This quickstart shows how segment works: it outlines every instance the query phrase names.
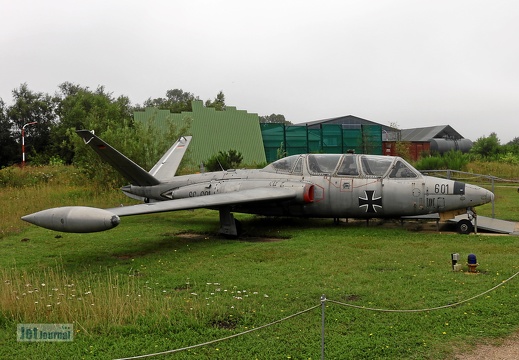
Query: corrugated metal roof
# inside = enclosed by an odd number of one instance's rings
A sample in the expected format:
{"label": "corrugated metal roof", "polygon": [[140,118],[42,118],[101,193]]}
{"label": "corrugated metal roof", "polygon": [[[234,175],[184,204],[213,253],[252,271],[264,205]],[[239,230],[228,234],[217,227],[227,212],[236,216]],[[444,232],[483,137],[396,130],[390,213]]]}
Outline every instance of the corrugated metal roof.
{"label": "corrugated metal roof", "polygon": [[208,108],[204,106],[202,101],[192,101],[192,112],[172,113],[168,110],[161,110],[154,108],[147,108],[143,111],[134,112],[135,121],[154,121],[159,128],[167,129],[171,121],[180,127],[185,126],[187,117],[191,119],[191,126],[186,135],[194,135],[189,148],[189,155],[193,163],[197,165],[221,151],[236,150],[241,153],[245,164],[262,163],[266,161],[258,115],[229,106],[223,111],[217,111],[213,108]]}
{"label": "corrugated metal roof", "polygon": [[462,139],[463,137],[449,125],[443,125],[439,126],[407,129],[401,130],[401,141],[418,142],[427,142],[434,138],[437,138]]}
{"label": "corrugated metal roof", "polygon": [[307,126],[311,128],[315,127],[319,127],[321,125],[334,124],[338,124],[344,127],[351,127],[353,128],[360,125],[373,125],[380,126],[383,130],[388,131],[398,131],[397,129],[365,119],[351,115],[344,116],[325,119],[296,124],[295,125],[303,126]]}

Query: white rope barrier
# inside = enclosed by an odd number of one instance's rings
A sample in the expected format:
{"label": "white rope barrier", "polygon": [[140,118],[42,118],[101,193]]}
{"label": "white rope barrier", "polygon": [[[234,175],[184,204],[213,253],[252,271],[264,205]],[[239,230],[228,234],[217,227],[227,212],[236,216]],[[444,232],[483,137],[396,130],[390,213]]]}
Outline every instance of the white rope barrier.
{"label": "white rope barrier", "polygon": [[115,359],[116,360],[126,360],[139,359],[174,353],[196,348],[235,338],[255,331],[263,329],[301,315],[322,306],[324,302],[328,302],[352,308],[371,311],[398,313],[408,313],[425,312],[438,310],[455,307],[480,297],[495,290],[514,278],[519,274],[517,271],[515,274],[493,287],[479,294],[458,302],[451,304],[429,308],[417,309],[393,309],[373,308],[345,303],[328,299],[323,295],[319,304],[281,319],[275,321],[249,330],[203,343],[181,348],[155,353]]}
{"label": "white rope barrier", "polygon": [[142,355],[131,357],[116,359],[114,360],[125,360],[138,359],[155,356],[169,354],[195,348],[212,344],[222,341],[227,340],[250,333],[258,330],[263,329],[303,314],[321,306],[321,303],[305,310],[296,313],[286,317],[264,325],[239,333],[231,335],[227,337],[217,339],[203,343],[177,349],[165,351],[157,353]]}
{"label": "white rope barrier", "polygon": [[451,304],[436,307],[420,309],[391,309],[373,308],[362,306],[344,303],[328,299],[329,302],[344,306],[365,310],[383,312],[397,312],[401,313],[420,312],[424,312],[438,310],[458,306],[462,304],[470,301],[482,296],[498,288],[519,274],[519,271],[509,278],[503,281],[497,285],[486,291],[482,293],[461,301]]}

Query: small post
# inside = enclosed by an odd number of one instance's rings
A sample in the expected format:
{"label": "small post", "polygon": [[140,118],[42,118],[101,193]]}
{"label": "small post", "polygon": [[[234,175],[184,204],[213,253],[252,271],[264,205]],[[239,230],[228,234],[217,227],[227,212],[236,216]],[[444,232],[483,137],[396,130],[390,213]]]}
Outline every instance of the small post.
{"label": "small post", "polygon": [[[492,199],[492,218],[495,218],[495,206],[494,199]],[[495,184],[494,180],[496,179],[493,177],[492,176],[492,180],[491,184],[492,182],[491,190],[492,188],[492,193],[494,193]]]}
{"label": "small post", "polygon": [[453,271],[456,271],[457,267],[457,264],[459,260],[459,253],[451,253],[451,257],[452,267]]}
{"label": "small post", "polygon": [[326,296],[323,294],[321,297],[322,318],[321,338],[321,359],[324,360],[325,358],[325,310]]}

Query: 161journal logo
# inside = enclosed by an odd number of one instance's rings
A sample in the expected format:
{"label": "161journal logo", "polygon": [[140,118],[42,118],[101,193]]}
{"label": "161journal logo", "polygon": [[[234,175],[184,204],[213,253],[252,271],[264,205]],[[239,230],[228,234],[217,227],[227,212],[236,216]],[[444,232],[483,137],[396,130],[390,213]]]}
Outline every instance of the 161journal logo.
{"label": "161journal logo", "polygon": [[73,324],[17,324],[17,341],[28,342],[64,342],[73,341]]}

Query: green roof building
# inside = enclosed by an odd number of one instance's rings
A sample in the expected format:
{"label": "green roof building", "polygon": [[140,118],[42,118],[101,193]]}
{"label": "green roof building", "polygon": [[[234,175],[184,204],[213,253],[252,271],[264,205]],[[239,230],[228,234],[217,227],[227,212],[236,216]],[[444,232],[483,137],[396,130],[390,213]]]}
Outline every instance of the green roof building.
{"label": "green roof building", "polygon": [[223,111],[219,111],[204,106],[201,100],[192,101],[192,112],[172,113],[168,110],[162,110],[155,108],[147,108],[143,111],[134,111],[134,120],[144,122],[152,121],[160,129],[168,129],[171,121],[180,128],[185,126],[187,122],[191,121],[190,127],[185,135],[192,135],[193,138],[189,147],[189,156],[193,164],[199,165],[220,151],[236,150],[242,154],[244,164],[260,164],[266,162],[265,153],[258,115],[229,106]]}

